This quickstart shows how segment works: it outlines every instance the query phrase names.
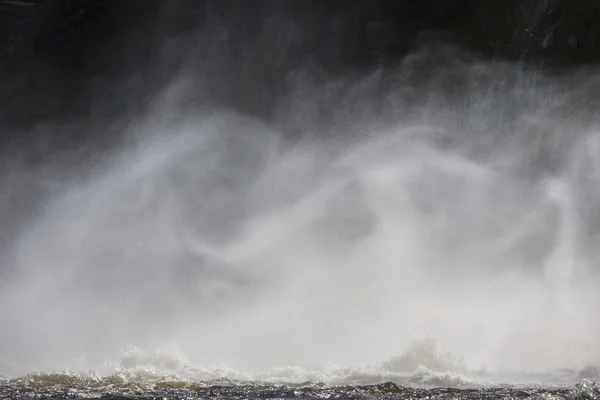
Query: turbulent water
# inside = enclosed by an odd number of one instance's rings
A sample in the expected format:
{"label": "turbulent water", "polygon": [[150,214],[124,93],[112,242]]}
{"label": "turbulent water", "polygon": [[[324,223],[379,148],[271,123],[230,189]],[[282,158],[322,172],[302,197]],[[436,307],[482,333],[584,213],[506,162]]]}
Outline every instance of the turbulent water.
{"label": "turbulent water", "polygon": [[483,63],[451,47],[426,48],[406,58],[396,70],[377,71],[365,77],[323,81],[302,70],[290,78],[290,90],[268,122],[226,111],[185,107],[187,75],[165,90],[146,119],[130,125],[127,142],[84,173],[71,172],[81,161],[73,153],[63,167],[31,167],[16,156],[2,179],[1,194],[7,199],[33,186],[48,188],[48,196],[15,241],[9,260],[13,273],[0,277],[0,397],[117,395],[141,398],[178,397],[269,398],[516,397],[552,396],[594,398],[600,395],[591,381],[600,376],[600,294],[597,262],[600,228],[600,131],[596,114],[600,77],[590,72],[551,77],[519,65]]}

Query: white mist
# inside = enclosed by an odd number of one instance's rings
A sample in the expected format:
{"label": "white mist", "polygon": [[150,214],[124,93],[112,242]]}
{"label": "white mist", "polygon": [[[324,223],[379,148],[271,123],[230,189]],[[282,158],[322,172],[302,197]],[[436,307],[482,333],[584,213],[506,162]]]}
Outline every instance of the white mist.
{"label": "white mist", "polygon": [[[450,50],[413,54],[394,73],[378,74],[359,80],[316,85],[301,80],[282,105],[277,119],[266,124],[231,112],[176,113],[177,102],[172,99],[139,129],[134,143],[114,153],[99,175],[74,184],[46,204],[47,211],[20,236],[14,262],[18,274],[3,284],[0,294],[0,368],[17,375],[36,370],[101,369],[109,363],[122,361],[121,369],[147,365],[175,373],[185,366],[198,379],[214,377],[222,367],[240,374],[286,380],[296,373],[308,379],[348,368],[380,368],[373,379],[386,378],[384,362],[408,350],[414,342],[431,337],[440,349],[460,358],[454,374],[483,369],[492,373],[548,373],[564,368],[573,370],[600,362],[600,298],[595,260],[599,217],[592,212],[600,195],[598,136],[593,110],[569,105],[573,97],[595,90],[588,77],[552,79],[514,66],[465,62]],[[153,350],[175,348],[177,362],[160,362]],[[291,120],[307,139],[291,141],[285,136]],[[333,116],[325,122],[315,116],[323,106]],[[431,68],[427,78],[417,78],[424,67]],[[427,353],[413,364],[427,364]],[[144,349],[121,355],[132,346]]]}

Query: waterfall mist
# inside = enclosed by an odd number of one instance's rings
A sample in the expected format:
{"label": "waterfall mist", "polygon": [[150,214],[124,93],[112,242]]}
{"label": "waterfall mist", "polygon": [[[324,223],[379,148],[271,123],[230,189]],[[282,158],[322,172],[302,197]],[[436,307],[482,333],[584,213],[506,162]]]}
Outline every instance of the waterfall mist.
{"label": "waterfall mist", "polygon": [[484,371],[544,372],[595,365],[600,361],[600,301],[598,271],[600,176],[600,132],[596,112],[599,77],[583,72],[551,77],[521,64],[484,62],[452,46],[423,44],[394,68],[333,79],[301,65],[286,76],[286,92],[278,98],[269,118],[257,118],[228,109],[200,94],[204,101],[188,101],[211,84],[214,75],[185,68],[153,98],[151,111],[128,126],[126,138],[80,174],[63,172],[81,168],[82,152],[65,158],[58,171],[10,161],[3,176],[2,197],[7,199],[24,185],[55,185],[34,216],[18,232],[7,258],[11,272],[0,279],[0,372],[22,374],[36,370],[103,371],[114,363],[133,368],[160,349],[176,358],[149,364],[163,368],[196,367],[196,378],[226,368],[255,376],[286,366],[318,372],[358,365],[401,371],[427,364],[426,356],[409,367],[392,362],[415,342],[427,338],[461,358],[460,367],[444,364],[451,372]]}

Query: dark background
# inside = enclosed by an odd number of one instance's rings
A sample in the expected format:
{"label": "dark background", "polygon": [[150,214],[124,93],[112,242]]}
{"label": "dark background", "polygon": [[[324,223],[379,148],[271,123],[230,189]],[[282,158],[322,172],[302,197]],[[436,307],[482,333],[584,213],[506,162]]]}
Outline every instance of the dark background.
{"label": "dark background", "polygon": [[273,105],[284,90],[284,76],[300,65],[312,65],[324,75],[340,75],[394,66],[420,41],[434,39],[456,44],[485,59],[521,61],[554,71],[600,61],[600,1],[593,0],[224,0],[0,0],[0,77],[0,120],[5,132],[28,129],[44,121],[72,119],[113,118],[143,110],[152,93],[184,66],[190,68],[216,59],[213,73],[233,77],[231,82],[211,89],[211,100],[260,117],[269,117]]}

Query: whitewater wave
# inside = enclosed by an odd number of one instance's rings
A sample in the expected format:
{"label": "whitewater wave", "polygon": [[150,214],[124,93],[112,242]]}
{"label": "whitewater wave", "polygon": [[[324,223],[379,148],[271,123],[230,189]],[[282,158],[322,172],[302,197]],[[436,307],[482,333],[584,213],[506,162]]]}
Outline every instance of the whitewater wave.
{"label": "whitewater wave", "polygon": [[255,373],[246,373],[222,364],[202,367],[192,364],[181,350],[175,346],[163,349],[148,351],[133,347],[124,352],[119,363],[106,362],[103,366],[84,373],[71,371],[53,372],[36,371],[21,377],[5,375],[0,375],[0,382],[16,384],[76,385],[92,390],[116,387],[142,387],[156,389],[194,388],[224,385],[283,385],[320,387],[380,385],[386,383],[415,387],[454,387],[475,388],[495,386],[511,387],[563,387],[600,378],[599,367],[587,366],[579,370],[560,370],[543,374],[523,371],[491,373],[481,370],[469,370],[461,358],[450,353],[439,350],[435,341],[430,337],[412,343],[404,353],[381,363],[370,365],[358,365],[342,367],[329,364],[317,369],[299,366],[281,366],[265,372]]}
{"label": "whitewater wave", "polygon": [[[242,384],[246,383],[338,385],[367,385],[393,382],[403,385],[409,384],[443,386],[459,386],[474,385],[481,383],[476,376],[469,373],[463,365],[451,362],[452,356],[438,351],[434,341],[430,337],[412,344],[406,352],[383,363],[372,365],[360,365],[341,367],[329,364],[317,369],[298,366],[281,366],[265,372],[255,373],[247,373],[228,367],[224,364],[202,367],[193,365],[178,346],[151,351],[133,347],[124,352],[119,363],[105,362],[104,366],[87,373],[65,372],[34,372],[20,379],[51,383],[60,383],[93,381],[96,385],[107,384],[114,381],[124,383],[152,384],[174,382],[186,382],[206,385],[221,384]],[[6,376],[6,380],[17,378]]]}

